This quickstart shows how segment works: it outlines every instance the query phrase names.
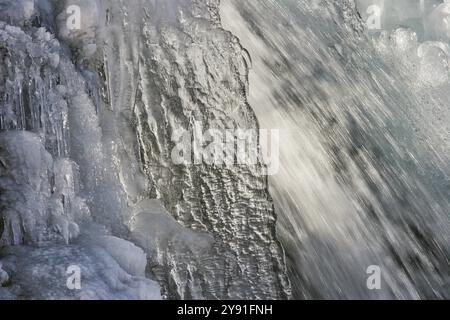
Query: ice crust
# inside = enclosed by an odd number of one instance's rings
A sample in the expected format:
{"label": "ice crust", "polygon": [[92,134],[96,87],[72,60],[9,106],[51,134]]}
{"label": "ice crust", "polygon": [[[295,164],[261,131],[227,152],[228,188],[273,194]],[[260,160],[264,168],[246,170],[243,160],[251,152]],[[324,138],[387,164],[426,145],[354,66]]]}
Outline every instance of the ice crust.
{"label": "ice crust", "polygon": [[[163,298],[285,298],[289,296],[289,283],[286,276],[282,249],[275,236],[275,216],[264,178],[256,177],[251,168],[242,167],[235,170],[217,170],[212,165],[185,169],[174,166],[170,159],[172,132],[181,128],[190,130],[194,120],[201,120],[208,126],[222,128],[257,128],[257,121],[246,101],[247,71],[245,52],[235,37],[221,28],[217,0],[193,1],[136,1],[126,5],[122,1],[54,0],[0,1],[0,192],[0,232],[2,239],[0,258],[10,279],[0,292],[0,298],[138,299]],[[69,265],[79,265],[85,275],[80,292],[67,290],[64,271]],[[68,5],[78,5],[82,12],[81,30],[67,29]],[[147,278],[158,280],[158,286]]]}

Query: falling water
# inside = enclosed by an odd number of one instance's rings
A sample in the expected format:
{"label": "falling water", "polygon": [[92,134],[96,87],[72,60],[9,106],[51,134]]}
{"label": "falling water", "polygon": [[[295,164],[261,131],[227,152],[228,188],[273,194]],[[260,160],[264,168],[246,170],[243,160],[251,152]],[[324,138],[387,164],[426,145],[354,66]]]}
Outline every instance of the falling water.
{"label": "falling water", "polygon": [[[421,83],[408,65],[401,68],[398,59],[387,54],[383,55],[380,48],[400,46],[413,40],[412,32],[405,29],[382,33],[372,44],[352,1],[318,1],[236,0],[222,2],[221,16],[225,27],[238,36],[252,58],[250,74],[250,102],[263,128],[279,128],[282,133],[280,147],[281,167],[278,173],[270,178],[270,191],[275,201],[278,218],[278,232],[286,251],[290,276],[295,298],[449,298],[449,226],[450,203],[449,184],[450,162],[448,126],[449,80],[434,86]],[[380,267],[382,278],[381,290],[369,290],[366,282],[371,265]],[[427,65],[429,61],[416,61],[400,51],[399,56],[406,63]],[[431,69],[426,73],[439,73],[445,66]]]}

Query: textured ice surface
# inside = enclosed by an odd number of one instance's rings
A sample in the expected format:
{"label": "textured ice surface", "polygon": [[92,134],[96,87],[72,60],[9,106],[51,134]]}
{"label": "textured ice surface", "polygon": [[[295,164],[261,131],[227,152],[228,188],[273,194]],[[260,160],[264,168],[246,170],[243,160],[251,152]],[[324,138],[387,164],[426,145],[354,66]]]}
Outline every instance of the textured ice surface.
{"label": "textured ice surface", "polygon": [[[51,196],[50,175],[52,171],[53,161],[52,157],[45,149],[36,135],[26,132],[1,132],[0,137],[0,149],[1,169],[0,174],[2,221],[2,243],[14,245],[39,242],[46,233],[46,223],[49,213],[48,206]],[[60,212],[53,213],[62,215]]]}
{"label": "textured ice surface", "polygon": [[449,74],[450,48],[448,43],[440,41],[434,41],[428,40],[421,42],[418,39],[417,32],[413,29],[400,27],[392,31],[383,31],[381,34],[374,37],[375,46],[388,62],[398,64],[405,73],[407,73],[409,78],[416,82],[416,85],[422,87],[437,87],[448,84],[449,78]]}
{"label": "textured ice surface", "polygon": [[[33,11],[26,1],[17,2],[1,0],[2,9],[15,13],[14,19],[1,15],[0,31],[0,129],[7,132],[0,148],[7,158],[17,157],[0,172],[2,188],[2,233],[5,247],[0,258],[9,262],[7,271],[12,279],[3,293],[4,297],[37,298],[109,298],[117,288],[117,298],[142,298],[159,296],[159,288],[145,284],[144,275],[157,279],[166,298],[287,298],[290,293],[282,249],[275,236],[275,215],[265,179],[256,175],[253,168],[242,166],[230,171],[206,165],[184,168],[171,162],[172,132],[181,129],[190,130],[196,120],[212,128],[257,128],[256,119],[246,100],[247,78],[246,53],[233,35],[221,28],[217,1],[137,1],[126,3],[116,0],[34,1]],[[51,278],[47,272],[60,276],[69,261],[80,266],[90,275],[81,292],[66,292],[61,277]],[[71,15],[66,10],[70,4],[81,7],[82,21],[80,30],[67,29],[66,19]],[[8,183],[15,169],[36,177],[36,186],[28,187],[26,175],[21,175],[17,183]],[[9,145],[17,139],[24,135],[30,150],[15,149]],[[104,232],[96,238],[90,226],[94,221],[105,228]],[[37,282],[29,282],[27,275],[34,272],[38,274]],[[37,151],[43,160],[29,163]],[[12,243],[32,246],[11,248]],[[54,293],[49,292],[52,286],[59,286]],[[25,200],[33,197],[34,206]],[[135,245],[125,241],[130,236]]]}
{"label": "textured ice surface", "polygon": [[[175,274],[172,279],[167,279],[168,285],[173,287],[172,290],[179,290],[181,296],[189,296],[195,299],[201,299],[206,294],[200,290],[202,277],[208,278],[214,274],[207,269],[203,269],[203,266],[195,264],[191,261],[203,261],[205,264],[214,254],[213,247],[214,241],[213,237],[205,233],[194,232],[182,226],[176,222],[164,208],[161,202],[157,200],[146,200],[139,204],[135,210],[131,226],[131,236],[135,243],[147,250],[151,260],[160,265],[164,265],[170,261],[175,261],[179,264],[185,263],[191,265],[185,274]],[[155,271],[156,273],[165,271],[160,269]]]}
{"label": "textured ice surface", "polygon": [[188,167],[176,166],[171,159],[172,145],[171,136],[176,129],[192,130],[194,121],[201,121],[209,128],[257,128],[256,119],[246,100],[246,75],[245,52],[233,36],[221,28],[217,9],[218,1],[140,1],[134,6],[117,6],[116,2],[98,1],[97,7],[108,14],[106,21],[97,31],[98,42],[103,45],[89,67],[91,71],[103,75],[97,85],[101,88],[100,117],[103,133],[112,139],[120,181],[126,192],[132,208],[157,197],[177,223],[193,232],[208,233],[213,239],[210,250],[201,256],[184,253],[184,248],[162,241],[156,250],[164,253],[154,266],[154,272],[161,282],[168,297],[197,298],[276,298],[289,296],[289,285],[284,272],[283,254],[274,232],[275,216],[264,178],[257,177],[251,169],[244,166],[229,170],[206,165]]}

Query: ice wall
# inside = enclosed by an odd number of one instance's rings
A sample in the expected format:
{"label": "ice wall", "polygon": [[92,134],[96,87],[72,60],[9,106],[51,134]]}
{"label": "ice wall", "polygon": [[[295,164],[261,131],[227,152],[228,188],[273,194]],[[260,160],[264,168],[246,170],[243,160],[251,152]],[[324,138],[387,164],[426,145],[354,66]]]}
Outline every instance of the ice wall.
{"label": "ice wall", "polygon": [[[257,128],[256,119],[246,101],[246,72],[244,52],[233,36],[221,28],[217,10],[218,1],[157,1],[152,4],[142,1],[139,6],[108,7],[110,26],[100,32],[107,42],[102,55],[106,82],[104,98],[118,116],[134,121],[136,125],[131,137],[118,133],[135,148],[126,152],[137,157],[146,177],[146,197],[160,199],[170,214],[184,227],[210,235],[214,240],[209,250],[198,257],[184,252],[184,245],[180,249],[170,241],[168,248],[160,248],[163,264],[156,271],[169,288],[167,292],[171,297],[196,298],[276,298],[287,297],[289,293],[288,284],[284,271],[283,254],[274,234],[275,217],[264,178],[258,177],[249,168],[241,167],[230,170],[204,165],[186,167],[174,165],[170,155],[174,145],[171,138],[175,130],[193,131],[194,121],[200,121],[208,128]],[[120,31],[115,30],[120,25]]]}
{"label": "ice wall", "polygon": [[[236,129],[258,128],[255,117],[247,102],[247,55],[233,35],[222,29],[218,13],[218,1],[102,1],[71,0],[63,1],[41,1],[1,2],[2,8],[15,13],[14,19],[8,20],[8,13],[1,17],[0,58],[4,61],[0,68],[0,125],[2,130],[32,132],[32,139],[49,160],[39,168],[40,186],[30,190],[31,195],[41,197],[43,214],[21,210],[10,215],[25,221],[32,216],[33,235],[41,236],[41,228],[63,239],[59,241],[49,236],[48,247],[36,249],[34,254],[48,260],[64,263],[71,257],[89,270],[90,287],[79,298],[107,298],[116,285],[124,290],[117,298],[136,297],[136,287],[151,288],[142,276],[142,253],[124,257],[120,252],[132,245],[109,238],[95,238],[97,224],[104,227],[105,235],[134,241],[148,255],[145,276],[158,280],[165,298],[288,298],[291,288],[286,276],[283,251],[275,235],[275,215],[265,179],[246,166],[225,169],[206,164],[186,167],[174,165],[171,155],[174,144],[171,139],[175,130],[192,130],[194,122],[202,121],[206,128]],[[23,260],[27,252],[17,248],[20,259],[5,266],[12,279],[26,291],[26,278],[18,277],[20,266],[24,265],[24,275],[33,268],[32,261]],[[101,247],[103,261],[114,261],[121,267],[108,270],[107,280],[96,275],[100,265],[92,262],[99,253],[92,247]],[[66,21],[73,13],[65,10],[72,5],[79,6],[81,14],[80,28],[70,29]],[[27,242],[28,229],[13,234],[26,235],[15,242],[8,240],[2,256],[11,256],[9,245],[42,243],[41,239]],[[22,182],[18,187],[7,185],[7,194],[24,193]],[[45,208],[58,208],[59,215],[49,220]],[[60,195],[51,197],[55,185],[62,185]],[[16,209],[22,202],[9,200],[4,200]],[[4,230],[11,230],[12,218],[4,225]],[[9,166],[3,171],[6,179],[11,175]],[[25,297],[42,296],[31,290]],[[72,196],[82,208],[72,207]],[[96,295],[95,288],[100,288],[106,293]],[[158,297],[151,292],[140,297]],[[74,188],[69,190],[66,185],[73,182]],[[55,221],[55,228],[47,221]]]}

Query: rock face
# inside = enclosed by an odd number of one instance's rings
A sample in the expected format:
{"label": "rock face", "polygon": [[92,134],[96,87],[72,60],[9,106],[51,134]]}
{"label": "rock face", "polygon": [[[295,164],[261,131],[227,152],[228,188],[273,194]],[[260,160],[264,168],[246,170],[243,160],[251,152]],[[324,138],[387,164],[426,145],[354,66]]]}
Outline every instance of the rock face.
{"label": "rock face", "polygon": [[[127,117],[134,123],[135,143],[139,163],[146,175],[148,197],[160,199],[169,213],[183,226],[212,236],[213,242],[208,250],[197,256],[176,247],[159,248],[157,275],[167,286],[167,294],[172,298],[285,298],[289,295],[288,284],[284,271],[283,254],[275,236],[275,216],[265,179],[257,176],[250,168],[244,166],[226,169],[204,164],[188,166],[174,165],[171,156],[174,145],[172,137],[177,130],[194,131],[194,122],[201,122],[205,127],[218,129],[257,128],[256,119],[246,100],[247,70],[244,51],[235,37],[221,28],[216,1],[156,1],[153,7],[146,2],[141,3],[147,16],[137,15],[138,19],[130,19],[118,39],[113,37],[106,41],[104,66],[106,78],[113,84],[106,84],[106,99],[117,114]],[[117,12],[110,8],[112,25],[125,16],[133,16],[137,13],[124,8]],[[140,34],[134,30],[144,30]]]}
{"label": "rock face", "polygon": [[[82,0],[52,1],[37,0],[17,2],[13,6],[23,5],[19,15],[10,21],[0,23],[0,129],[10,131],[24,130],[32,133],[26,143],[34,143],[47,158],[34,174],[40,179],[30,194],[40,197],[42,212],[29,212],[27,207],[17,206],[10,196],[15,189],[4,181],[20,161],[0,161],[1,207],[14,202],[15,213],[0,212],[4,245],[40,243],[52,244],[61,240],[66,246],[77,240],[75,248],[56,247],[46,256],[64,261],[73,252],[86,256],[78,246],[86,242],[103,247],[119,264],[132,273],[142,269],[141,254],[131,259],[112,251],[107,239],[131,237],[148,255],[147,276],[156,277],[166,298],[259,299],[277,299],[290,297],[290,286],[286,275],[283,250],[276,238],[275,228],[276,218],[265,178],[258,174],[264,165],[223,167],[204,163],[193,165],[176,165],[171,156],[176,143],[171,138],[178,131],[194,132],[196,124],[201,123],[204,129],[258,129],[258,123],[247,101],[248,56],[236,37],[221,27],[217,0],[92,1]],[[65,10],[72,5],[80,7],[81,28],[71,30],[66,22],[73,12]],[[105,226],[109,232],[101,241],[88,235],[92,221]],[[32,226],[10,236],[14,219],[25,219]],[[161,241],[154,224],[174,237]],[[0,151],[8,147],[8,135],[1,135]],[[0,5],[10,8],[12,1],[0,1]],[[35,226],[48,231],[44,238]],[[81,297],[94,298],[98,296],[88,294]],[[90,259],[80,258],[83,265]]]}

